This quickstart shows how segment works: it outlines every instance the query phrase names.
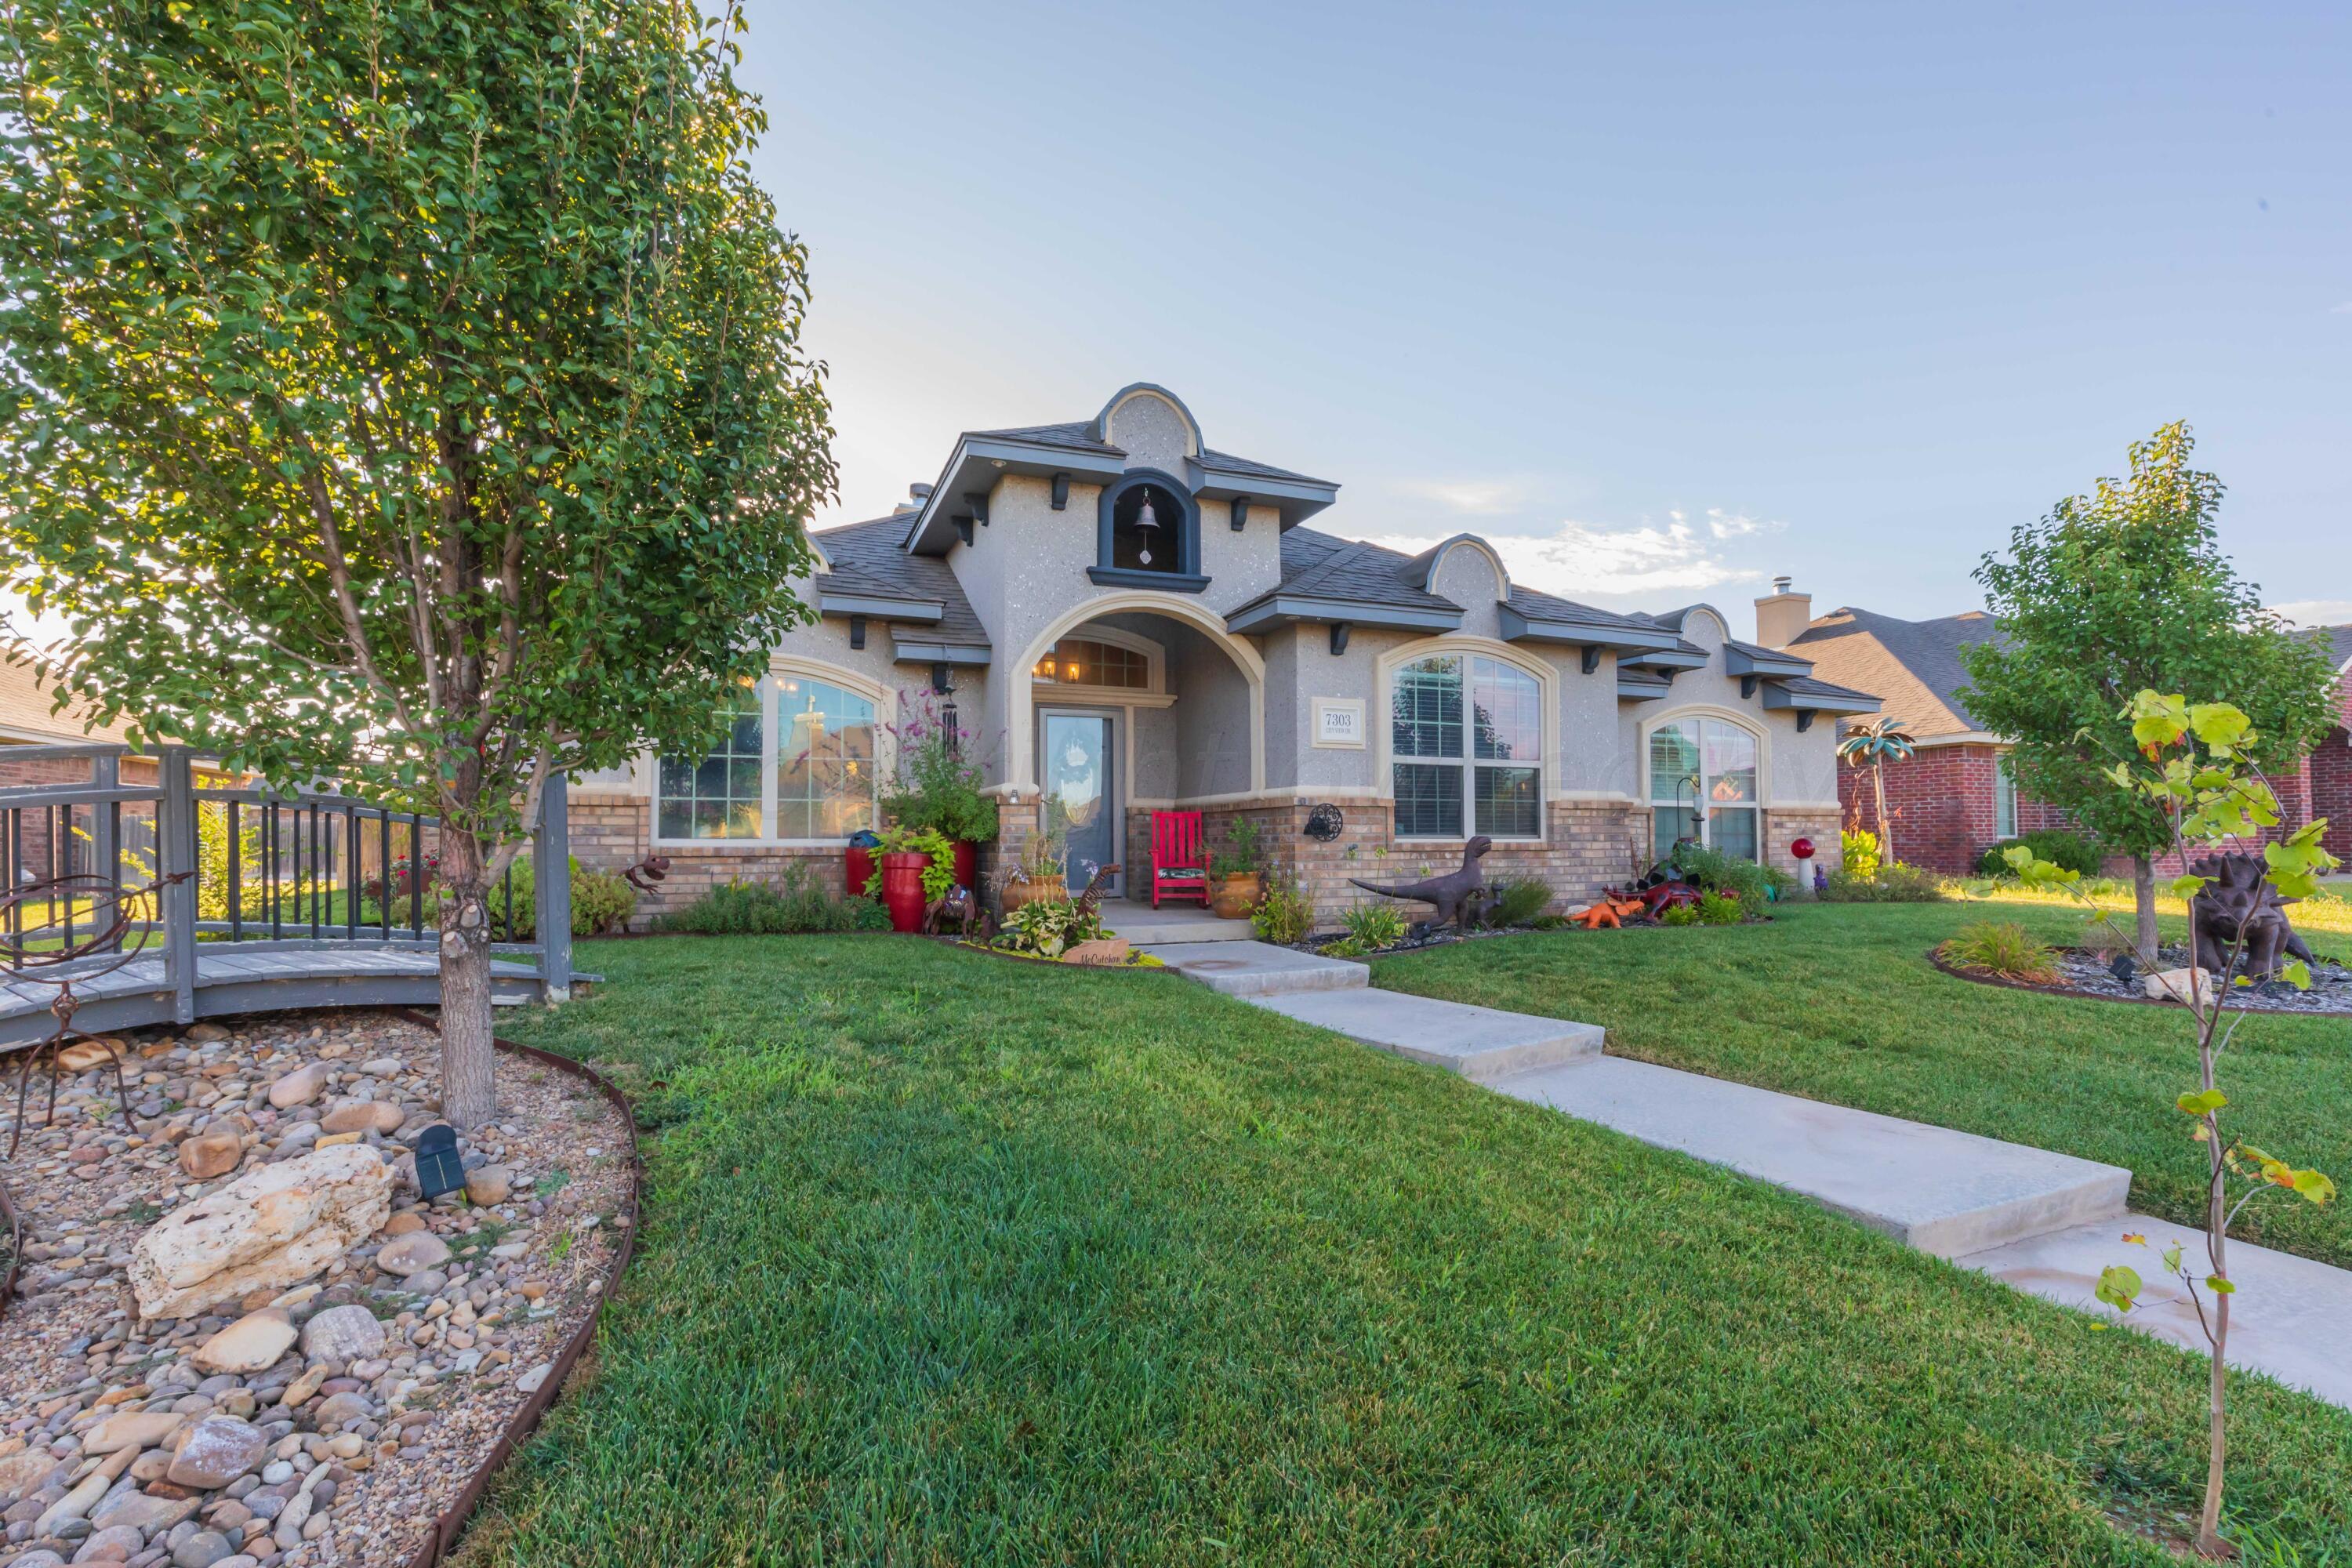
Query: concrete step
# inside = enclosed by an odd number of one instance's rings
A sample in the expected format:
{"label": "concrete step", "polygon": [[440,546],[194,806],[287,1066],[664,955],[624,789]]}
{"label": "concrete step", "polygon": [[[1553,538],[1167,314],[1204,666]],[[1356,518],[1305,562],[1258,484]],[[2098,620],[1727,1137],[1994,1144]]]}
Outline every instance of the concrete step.
{"label": "concrete step", "polygon": [[1255,931],[1248,919],[1225,920],[1196,908],[1164,907],[1155,911],[1147,905],[1107,903],[1100,911],[1106,925],[1134,946],[1148,947],[1176,943],[1255,941]]}
{"label": "concrete step", "polygon": [[2122,1215],[2131,1179],[2126,1169],[1643,1063],[1606,1057],[1578,1064],[1519,1073],[1491,1084],[1498,1092],[1538,1103],[1801,1194],[1926,1251],[1949,1258]]}
{"label": "concrete step", "polygon": [[1326,992],[1364,988],[1368,983],[1368,966],[1256,942],[1222,942],[1155,944],[1149,950],[1171,969],[1222,993],[1252,999],[1308,992]]}
{"label": "concrete step", "polygon": [[1605,1031],[1598,1026],[1381,990],[1350,989],[1267,997],[1260,1005],[1293,1018],[1327,1028],[1360,1042],[1460,1074],[1475,1082],[1487,1083],[1507,1075],[1589,1058],[1601,1053]]}
{"label": "concrete step", "polygon": [[[2161,1270],[2160,1255],[2175,1239],[2182,1242],[2200,1279],[2206,1272],[2201,1232],[2141,1215],[2126,1214],[1959,1256],[1954,1260],[2024,1290],[2202,1353],[2210,1350],[2184,1287]],[[2232,1366],[2266,1374],[2341,1406],[2352,1407],[2352,1360],[2342,1349],[2352,1338],[2352,1271],[2234,1239],[2227,1245],[2228,1271],[2239,1288],[2231,1300],[2228,1360]],[[2132,1266],[2145,1281],[2139,1305],[2126,1316],[2095,1300],[2095,1289],[2101,1269],[2116,1263]],[[2126,1231],[2146,1236],[2146,1247],[2122,1242]]]}

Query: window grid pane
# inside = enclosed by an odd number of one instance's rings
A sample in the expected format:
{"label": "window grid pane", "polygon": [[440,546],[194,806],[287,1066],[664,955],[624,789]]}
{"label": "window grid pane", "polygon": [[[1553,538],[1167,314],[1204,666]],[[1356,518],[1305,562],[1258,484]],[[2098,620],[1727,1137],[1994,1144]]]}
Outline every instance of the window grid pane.
{"label": "window grid pane", "polygon": [[1650,743],[1651,800],[1664,805],[1690,805],[1700,795],[1700,756],[1696,725],[1685,721],[1661,727],[1652,732]]}
{"label": "window grid pane", "polygon": [[1463,773],[1461,766],[1400,763],[1393,765],[1396,833],[1401,837],[1461,838]]}
{"label": "window grid pane", "polygon": [[1696,840],[1700,837],[1697,814],[1692,809],[1658,806],[1654,813],[1654,858],[1663,860],[1671,856],[1678,843],[1687,839]]}
{"label": "window grid pane", "polygon": [[761,837],[762,831],[762,808],[760,770],[762,759],[763,724],[760,698],[745,692],[739,697],[732,723],[719,750],[701,759],[668,755],[661,758],[658,821],[661,837],[676,838],[718,838]]}
{"label": "window grid pane", "polygon": [[1500,661],[1480,658],[1471,661],[1475,755],[1478,759],[1535,762],[1540,757],[1541,686],[1531,675]]}
{"label": "window grid pane", "polygon": [[1146,690],[1149,685],[1149,662],[1146,654],[1119,645],[1082,638],[1062,638],[1032,673],[1034,679],[1051,682]]}
{"label": "window grid pane", "polygon": [[871,701],[825,682],[789,676],[780,683],[778,706],[777,800],[779,838],[837,839],[875,825],[875,710]]}
{"label": "window grid pane", "polygon": [[[1395,757],[1461,758],[1463,754],[1462,676],[1460,660],[1450,656],[1422,660],[1398,670],[1393,678],[1391,752]],[[1457,823],[1460,783],[1454,784]]]}
{"label": "window grid pane", "polygon": [[1711,847],[1727,855],[1753,861],[1758,858],[1757,814],[1753,807],[1713,807],[1708,814],[1708,836]]}
{"label": "window grid pane", "polygon": [[1540,837],[1541,810],[1538,770],[1532,767],[1501,767],[1481,766],[1476,768],[1475,832],[1493,837],[1531,838]]}
{"label": "window grid pane", "polygon": [[1757,799],[1758,749],[1755,735],[1742,728],[1717,721],[1706,721],[1704,726],[1706,798],[1714,804],[1751,803]]}

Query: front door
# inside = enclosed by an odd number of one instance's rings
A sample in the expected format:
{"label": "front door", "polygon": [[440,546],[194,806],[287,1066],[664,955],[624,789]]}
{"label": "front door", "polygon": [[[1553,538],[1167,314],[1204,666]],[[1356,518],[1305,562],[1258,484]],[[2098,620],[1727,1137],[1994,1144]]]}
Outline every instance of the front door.
{"label": "front door", "polygon": [[[1072,898],[1079,894],[1101,868],[1119,862],[1122,818],[1113,770],[1115,720],[1107,714],[1050,710],[1040,713],[1044,821],[1065,824],[1068,833],[1065,877]],[[1116,896],[1119,889],[1119,879],[1115,877],[1107,891]]]}

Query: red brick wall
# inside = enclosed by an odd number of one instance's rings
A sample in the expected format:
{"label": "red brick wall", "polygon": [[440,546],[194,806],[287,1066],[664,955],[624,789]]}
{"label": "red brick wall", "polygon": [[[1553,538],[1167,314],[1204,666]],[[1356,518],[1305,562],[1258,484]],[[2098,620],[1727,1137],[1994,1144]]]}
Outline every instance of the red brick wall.
{"label": "red brick wall", "polygon": [[[2352,864],[2352,724],[2336,729],[2314,752],[2308,763],[2310,812],[2314,817],[2325,817],[2329,825],[2322,839],[2328,852]],[[2352,697],[2347,697],[2347,707],[2352,707]]]}
{"label": "red brick wall", "polygon": [[[838,847],[733,849],[694,849],[670,846],[660,850],[672,861],[667,878],[651,892],[640,892],[631,928],[643,930],[654,916],[689,905],[718,886],[736,880],[775,885],[790,867],[803,866],[818,885],[839,895],[847,893],[844,850]],[[568,800],[568,823],[572,852],[583,867],[617,872],[651,854],[649,803],[638,796],[574,794]]]}
{"label": "red brick wall", "polygon": [[[1952,874],[1969,872],[1984,847],[1996,841],[1998,749],[1985,743],[1923,747],[1911,757],[1885,764],[1885,791],[1896,858],[1913,866]],[[1887,837],[1878,818],[1872,767],[1841,765],[1838,769],[1839,796],[1846,825]],[[2019,831],[2056,825],[2051,809],[2020,799]]]}

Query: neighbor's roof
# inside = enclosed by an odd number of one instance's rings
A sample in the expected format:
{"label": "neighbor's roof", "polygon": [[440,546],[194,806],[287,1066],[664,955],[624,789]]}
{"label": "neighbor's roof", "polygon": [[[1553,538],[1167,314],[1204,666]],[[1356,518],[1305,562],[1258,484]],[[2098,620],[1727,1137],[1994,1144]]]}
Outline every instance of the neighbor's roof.
{"label": "neighbor's roof", "polygon": [[57,692],[54,683],[40,680],[33,665],[0,657],[0,741],[16,742],[75,743],[103,741],[127,742],[128,723],[123,720],[109,724],[89,725],[87,705],[75,701],[61,711],[54,710]]}
{"label": "neighbor's roof", "polygon": [[2308,628],[2303,635],[2321,643],[2328,648],[2333,666],[2341,673],[2352,665],[2352,625]]}
{"label": "neighbor's roof", "polygon": [[899,547],[908,525],[908,514],[898,514],[811,533],[811,538],[823,550],[831,569],[816,576],[818,589],[913,597],[940,602],[944,611],[939,623],[926,623],[926,639],[982,648],[990,646],[987,633],[972,608],[954,572],[944,558],[910,554]]}
{"label": "neighbor's roof", "polygon": [[1925,621],[1911,621],[1846,606],[1818,618],[1790,644],[1789,651],[1811,661],[1819,677],[1877,695],[1884,712],[1902,719],[1913,734],[1920,739],[1969,733],[1980,729],[1959,695],[1969,679],[1960,661],[1960,649],[1999,636],[1996,621],[1982,611]]}

